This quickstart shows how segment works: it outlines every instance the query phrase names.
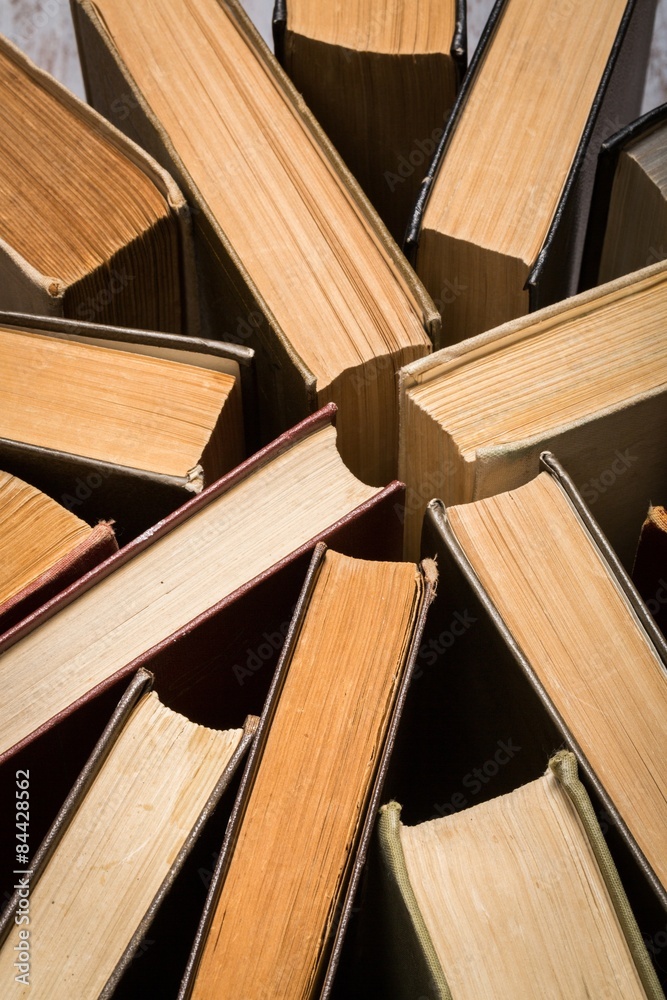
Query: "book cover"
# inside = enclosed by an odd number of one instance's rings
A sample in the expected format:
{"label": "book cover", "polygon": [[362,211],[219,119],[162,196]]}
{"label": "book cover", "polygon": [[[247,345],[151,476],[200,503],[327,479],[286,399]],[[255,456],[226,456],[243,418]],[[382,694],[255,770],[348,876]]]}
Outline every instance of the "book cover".
{"label": "book cover", "polygon": [[[317,967],[312,973],[313,979],[309,995],[327,997],[331,995],[347,927],[351,918],[380,799],[384,777],[402,708],[406,698],[414,665],[429,607],[434,597],[437,575],[433,563],[427,560],[420,569],[423,581],[416,615],[410,632],[408,648],[404,652],[405,662],[389,712],[384,735],[369,777],[365,803],[357,823],[357,831],[349,848],[342,878],[336,898],[329,901],[331,917],[325,937],[320,946]],[[179,995],[180,1000],[192,995],[219,897],[234,856],[234,849],[240,837],[245,813],[260,769],[263,755],[286,681],[291,661],[303,630],[309,607],[326,552],[326,545],[319,543],[314,552],[261,718],[256,741],[247,763],[237,799],[217,864],[206,905]]]}
{"label": "book cover", "polygon": [[632,571],[632,580],[645,605],[663,636],[667,636],[667,512],[664,505],[652,504],[649,508],[641,529]]}
{"label": "book cover", "polygon": [[[115,884],[117,892],[107,909],[122,912],[132,906],[126,898],[140,864],[152,888],[152,895],[141,889],[141,896],[149,905],[128,911],[142,914],[134,929],[126,926],[120,935],[128,944],[115,947],[117,962],[99,941],[95,946],[109,974],[100,996],[112,996],[125,975],[132,975],[133,960],[144,957],[142,974],[150,967],[155,988],[169,994],[169,972],[174,975],[174,954],[187,955],[188,928],[192,936],[199,916],[191,893],[184,892],[183,873],[192,881],[194,864],[208,860],[200,845],[210,842],[210,827],[222,830],[233,800],[226,793],[254,737],[258,720],[249,715],[242,728],[234,729],[230,713],[222,713],[214,729],[228,729],[227,765],[216,775],[202,799],[201,780],[196,794],[203,804],[198,813],[190,811],[196,820],[187,829],[169,809],[156,814],[143,833],[161,857],[158,868],[152,867],[145,842],[137,843],[136,849],[121,853],[99,834],[99,825],[93,816],[89,834],[107,856],[107,868],[96,853],[86,859],[87,873],[81,873],[88,895],[109,882]],[[15,992],[20,993],[20,986],[44,987],[44,971],[36,967],[40,959],[51,964],[49,988],[64,997],[72,987],[71,974],[58,971],[74,958],[70,953],[55,953],[38,914],[31,913],[30,904],[51,861],[61,866],[59,856],[67,846],[69,834],[88,798],[94,798],[102,770],[117,776],[111,794],[118,802],[106,820],[112,824],[125,809],[125,825],[139,829],[142,824],[141,810],[127,808],[125,798],[137,791],[118,783],[136,784],[138,774],[162,756],[172,755],[181,737],[172,730],[173,745],[165,744],[159,727],[170,721],[188,725],[191,739],[212,730],[190,724],[183,716],[167,710],[160,700],[152,702],[156,723],[154,738],[145,743],[143,756],[135,758],[129,771],[116,751],[123,742],[135,745],[138,735],[124,736],[136,711],[151,712],[145,697],[152,690],[154,677],[141,668],[126,688],[38,850],[16,856],[26,862],[13,895],[0,917],[0,942],[5,942],[5,953],[15,937],[24,960],[17,968]],[[92,968],[87,953],[82,952],[76,975],[81,991],[92,976],[101,982],[99,968]],[[20,769],[15,783],[29,805],[34,793],[30,769]],[[179,904],[179,918],[168,934],[160,923],[162,912]],[[160,846],[159,831],[174,826],[169,849]],[[151,810],[150,800],[160,791],[140,792],[145,801],[144,810]],[[112,923],[106,933],[119,937]],[[104,917],[99,913],[95,921],[98,930]],[[173,763],[187,750],[177,750]],[[25,811],[26,824],[30,827],[30,812]],[[27,837],[19,843],[33,846]],[[200,906],[204,890],[199,886]],[[58,897],[50,905],[59,905]]]}
{"label": "book cover", "polygon": [[[177,232],[179,317],[171,331],[197,335],[200,327],[197,277],[195,268],[191,216],[184,197],[169,172],[162,167],[137,144],[132,141],[89,106],[80,100],[50,75],[33,64],[19,49],[3,37],[0,41],[0,52],[16,67],[16,71],[24,75],[94,133],[101,135],[107,143],[149,178],[166,203]],[[63,316],[66,288],[51,275],[43,275],[13,247],[3,239],[0,243],[0,263],[3,275],[1,305],[4,310],[34,313],[38,315]],[[113,303],[134,281],[134,275],[125,275],[120,256],[111,261],[108,286],[80,304],[81,319],[102,318],[109,303]]]}
{"label": "book cover", "polygon": [[[515,288],[530,312],[573,294],[576,290],[595,169],[595,156],[600,144],[610,131],[610,124],[622,124],[635,117],[639,109],[655,11],[655,3],[631,0],[627,4],[565,181],[539,250],[528,264],[527,279]],[[445,157],[503,19],[510,5],[506,0],[497,0],[480,38],[458,98],[428,172],[423,181],[405,239],[405,253],[421,275],[420,246],[425,213]],[[452,335],[453,309],[459,310],[465,291],[471,299],[475,272],[472,266],[468,274],[455,273],[456,285],[445,282],[440,298],[441,313],[450,321],[449,343],[473,335],[521,314],[516,309],[504,315],[491,314],[481,326],[476,324]],[[558,49],[558,18],[569,19],[572,11],[554,7],[548,14],[548,27],[552,34],[549,49],[554,55],[554,70],[575,57]],[[543,197],[543,190],[526,193],[526,218],[535,215]],[[473,289],[476,299],[483,295],[483,283]],[[430,287],[435,279],[424,282],[437,300],[439,294]],[[523,274],[524,262],[514,258],[514,264]],[[527,136],[533,131],[532,123],[526,122]]]}
{"label": "book cover", "polygon": [[[622,254],[610,254],[605,273],[601,274],[602,259],[609,227],[610,215],[620,160],[625,152],[631,152],[633,144],[647,138],[659,130],[663,130],[667,121],[667,104],[663,104],[647,112],[606,138],[600,146],[582,260],[579,290],[584,291],[602,282],[663,259],[667,254],[667,208],[653,205],[630,222],[637,228],[637,237],[633,244],[633,255],[626,257]],[[657,194],[664,206],[665,197],[656,181]],[[624,199],[620,196],[616,211],[622,211]],[[659,178],[661,172],[658,168],[654,175]]]}

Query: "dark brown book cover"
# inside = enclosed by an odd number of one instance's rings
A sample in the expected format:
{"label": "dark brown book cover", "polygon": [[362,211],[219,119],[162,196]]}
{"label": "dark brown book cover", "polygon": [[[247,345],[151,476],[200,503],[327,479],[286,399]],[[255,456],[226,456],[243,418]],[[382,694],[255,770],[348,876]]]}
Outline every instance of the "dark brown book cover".
{"label": "dark brown book cover", "polygon": [[[382,788],[399,721],[410,683],[429,609],[435,595],[437,578],[434,563],[422,564],[424,587],[420,607],[411,638],[399,687],[392,709],[385,739],[378,758],[356,843],[350,847],[348,863],[340,898],[330,901],[336,914],[318,972],[318,985],[314,993],[323,997],[331,995],[348,925],[354,912],[356,896],[382,795]],[[239,832],[256,773],[261,764],[261,758],[292,656],[327,545],[320,542],[314,550],[261,717],[255,742],[247,762],[239,791],[218,860],[192,953],[179,994],[179,1000],[187,1000],[191,993],[210,925]]]}
{"label": "dark brown book cover", "polygon": [[[667,103],[651,110],[607,137],[602,143],[599,150],[583,254],[579,284],[579,291],[584,291],[599,284],[599,270],[608,222],[608,218],[615,176],[619,158],[624,150],[633,142],[646,136],[667,122]],[[647,247],[647,255],[641,266],[648,265],[664,258],[667,250],[662,244],[653,248]]]}
{"label": "dark brown book cover", "polygon": [[652,505],[642,526],[632,573],[633,583],[642,598],[656,625],[667,638],[667,512],[664,506],[656,506]]}

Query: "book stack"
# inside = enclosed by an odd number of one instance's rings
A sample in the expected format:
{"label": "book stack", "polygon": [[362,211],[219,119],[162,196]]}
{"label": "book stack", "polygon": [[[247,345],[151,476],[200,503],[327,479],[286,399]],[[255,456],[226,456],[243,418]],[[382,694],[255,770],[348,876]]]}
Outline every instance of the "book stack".
{"label": "book stack", "polygon": [[465,0],[333,3],[277,0],[273,56],[235,0],[70,0],[89,105],[85,105],[0,38],[0,111],[6,137],[0,159],[0,536],[5,556],[0,577],[0,867],[0,991],[3,997],[326,998],[663,998],[667,973],[667,646],[664,639],[667,374],[667,111],[639,112],[656,0],[616,0],[564,5],[554,0],[497,0],[468,67]]}

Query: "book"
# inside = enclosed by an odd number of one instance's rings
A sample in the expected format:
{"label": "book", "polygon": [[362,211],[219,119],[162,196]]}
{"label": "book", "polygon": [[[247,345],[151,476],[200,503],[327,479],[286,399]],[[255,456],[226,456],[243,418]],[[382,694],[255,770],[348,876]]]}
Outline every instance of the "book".
{"label": "book", "polygon": [[[204,615],[212,614],[221,601],[314,545],[317,538],[342,526],[345,520],[387,503],[388,534],[400,532],[400,523],[389,504],[402,498],[400,487],[378,490],[361,483],[344,467],[336,447],[336,432],[332,424],[334,407],[327,407],[242,464],[122,550],[56,600],[6,634],[0,646],[0,680],[4,692],[0,718],[0,761],[14,755],[41,727],[50,725],[93,691],[110,685],[120,673],[138,667],[137,659]],[[29,663],[31,700],[25,698],[24,673]]]}
{"label": "book", "polygon": [[442,133],[466,68],[466,4],[457,0],[441,3],[417,2],[389,5],[367,2],[338,7],[295,0],[277,0],[273,17],[274,46],[277,58],[380,215],[395,240],[401,244],[422,181]]}
{"label": "book", "polygon": [[[586,754],[581,734],[552,697],[534,661],[504,615],[504,607],[490,595],[452,531],[442,502],[432,501],[424,518],[422,555],[437,560],[440,584],[426,621],[407,694],[383,769],[383,788],[377,807],[392,800],[402,803],[402,822],[413,825],[457,814],[541,777],[548,759],[565,747],[575,753],[580,773],[663,989],[667,986],[663,933],[667,918],[667,894],[654,875]],[[559,592],[545,601],[539,586],[525,606],[525,617],[537,622],[549,616],[564,645],[569,645],[583,670],[600,677],[600,688],[593,682],[591,696],[576,682],[571,697],[589,701],[614,714],[624,699],[614,699],[606,682],[606,665],[626,669],[630,709],[640,712],[651,699],[639,674],[634,684],[634,661],[624,657],[626,633],[636,628],[666,665],[667,649],[643,604],[565,472],[552,456],[545,455],[543,468],[556,479],[600,555],[600,574],[610,578],[627,604],[630,628],[604,636],[604,647],[590,657],[588,647],[579,645],[579,628],[569,610],[580,591],[562,602]],[[333,995],[357,1000],[375,995],[390,996],[398,983],[396,971],[378,920],[377,893],[382,880],[376,850],[368,854],[338,968]],[[554,544],[560,547],[555,568],[548,557],[551,533],[542,533],[540,553],[530,557],[535,575],[543,568],[547,588],[554,569],[567,573],[573,589],[577,586],[576,567],[568,557],[559,524],[553,522]],[[656,739],[664,734],[663,709],[656,705]],[[595,642],[600,611],[594,611],[587,626]],[[619,763],[612,748],[605,745],[606,768]],[[660,750],[649,764],[664,779]],[[438,995],[420,988],[415,974],[413,995]],[[520,538],[512,538],[521,560],[526,553]],[[513,583],[506,586],[506,600],[517,596]],[[525,910],[515,911],[518,927],[523,926]],[[493,528],[485,526],[479,533],[486,540]],[[625,738],[632,741],[635,731],[630,725]],[[516,559],[507,566],[513,573]]]}
{"label": "book", "polygon": [[607,0],[603,3],[563,6],[550,0],[497,0],[483,32],[464,83],[419,196],[406,240],[408,256],[440,310],[449,345],[573,294],[576,290],[598,147],[609,132],[632,120],[639,113],[655,9],[654,0]]}
{"label": "book", "polygon": [[667,632],[667,511],[664,506],[651,504],[642,526],[632,569],[632,580],[657,626],[665,636]]}
{"label": "book", "polygon": [[150,151],[180,181],[192,210],[202,299],[209,316],[207,336],[220,329],[220,316],[226,317],[225,339],[237,339],[255,349],[261,438],[265,442],[330,400],[339,406],[339,446],[345,462],[361,480],[378,486],[395,477],[397,438],[395,374],[402,364],[428,353],[439,337],[440,319],[423,288],[329,142],[235,0],[204,0],[193,10],[174,0],[156,7],[148,0],[130,4],[125,0],[81,0],[72,7],[88,96],[92,104]]}
{"label": "book", "polygon": [[662,262],[509,323],[406,367],[401,374],[400,402],[401,416],[399,474],[409,489],[406,505],[406,552],[417,552],[422,512],[430,498],[437,495],[449,505],[482,499],[526,483],[538,472],[540,451],[548,448],[559,456],[627,570],[633,563],[637,528],[652,498],[665,495],[667,484],[661,432],[667,412],[662,311],[667,307],[667,266]]}
{"label": "book", "polygon": [[600,284],[663,259],[667,256],[667,103],[641,116],[606,139],[600,148],[585,243],[580,282],[581,290]]}
{"label": "book", "polygon": [[[79,454],[59,453],[21,441],[0,439],[0,464],[13,474],[26,479],[63,505],[91,523],[113,517],[117,536],[121,544],[125,544],[174,510],[192,495],[192,483],[89,459]],[[240,392],[243,411],[243,432],[247,454],[257,450],[256,399],[253,350],[245,346],[191,336],[133,329],[56,317],[43,317],[0,311],[0,328],[37,333],[42,336],[153,357],[220,373],[235,380],[234,395]],[[239,401],[232,399],[230,409],[236,410]]]}
{"label": "book", "polygon": [[360,862],[357,853],[378,767],[395,703],[403,697],[436,578],[435,565],[359,561],[320,547],[315,552],[263,716],[218,864],[180,996],[196,997],[224,995],[290,997],[319,995],[329,961],[336,950],[333,938],[342,914],[349,914],[349,893],[354,891]]}
{"label": "book", "polygon": [[244,409],[244,423],[247,429],[253,426],[253,413],[256,406],[253,370],[254,351],[246,346],[217,339],[212,340],[197,336],[160,332],[65,318],[0,311],[0,325],[40,333],[45,336],[97,346],[112,347],[116,350],[125,351],[210,369],[230,375],[241,382]]}
{"label": "book", "polygon": [[[499,675],[474,709],[479,713],[512,673],[526,675],[566,743],[577,755],[582,772],[594,787],[610,826],[615,826],[624,860],[614,855],[619,868],[635,865],[634,883],[648,883],[639,891],[667,910],[665,855],[664,770],[656,763],[664,759],[667,736],[667,646],[567,474],[547,452],[543,458],[543,472],[524,486],[485,500],[445,508],[441,501],[431,502],[425,519],[423,545],[431,557],[437,552],[440,571],[452,590],[449,600],[468,611],[468,619],[491,619],[485,631],[495,637],[484,649]],[[506,731],[518,744],[534,724],[533,739],[555,738],[529,704],[537,700],[530,691],[515,695],[514,730]],[[508,653],[515,665],[501,669],[500,662]],[[466,740],[483,727],[481,719]]]}
{"label": "book", "polygon": [[545,775],[516,789],[456,813],[415,825],[403,825],[400,805],[393,801],[380,810],[378,841],[384,883],[376,920],[381,924],[390,985],[382,995],[396,998],[423,995],[447,1000],[536,995],[567,1000],[597,996],[665,998],[585,788],[579,780],[575,755],[563,750],[550,759]]}
{"label": "book", "polygon": [[[13,801],[17,768],[31,771],[31,833],[33,845],[43,839],[131,678],[139,666],[151,671],[161,700],[173,710],[211,728],[224,728],[238,718],[261,715],[308,569],[314,544],[312,540],[190,621],[139,656],[36,731],[18,747],[0,760],[0,800]],[[366,560],[401,559],[402,525],[395,512],[404,490],[395,483],[319,533],[341,552]],[[0,823],[0,893],[11,888],[16,841],[14,828],[8,823]],[[222,840],[223,829],[217,838],[212,831],[203,863],[199,862],[193,877],[199,887],[208,888]],[[137,988],[156,967],[152,947],[150,956],[143,953],[127,973]],[[64,606],[69,598],[64,594],[51,609]],[[165,913],[164,933],[169,934],[170,922]],[[85,592],[86,584],[80,584],[75,593]]]}
{"label": "book", "polygon": [[[47,836],[34,857],[29,850],[29,832],[16,838],[16,892],[5,910],[0,927],[0,967],[4,968],[6,996],[47,995],[57,997],[109,995],[145,937],[206,824],[210,819],[252,739],[258,719],[248,718],[243,729],[214,730],[197,724],[163,705],[155,691],[150,691],[151,675],[140,670],[118,707]],[[30,772],[17,771],[16,787],[17,817],[29,831]]]}
{"label": "book", "polygon": [[92,527],[29,484],[0,470],[0,545],[3,555],[0,571],[0,633],[4,632],[116,551],[118,547],[111,524],[104,522]]}
{"label": "book", "polygon": [[34,64],[7,40],[0,37],[0,86],[4,147],[0,162],[0,184],[3,189],[0,256],[0,309],[68,317],[180,333],[197,333],[199,321],[190,218],[184,198],[170,175],[135,144]]}
{"label": "book", "polygon": [[[238,464],[244,456],[243,421],[238,380],[226,372],[105,346],[86,344],[16,327],[0,327],[0,347],[4,377],[1,388],[0,449],[8,457],[7,468],[12,472],[17,468],[10,455],[17,453],[24,466],[36,471],[30,477],[38,486],[48,482],[53,467],[65,466],[69,477],[69,501],[75,493],[75,479],[93,475],[98,488],[118,468],[121,478],[139,478],[145,489],[151,478],[172,489],[181,502]],[[114,517],[113,500],[105,512],[107,518]]]}

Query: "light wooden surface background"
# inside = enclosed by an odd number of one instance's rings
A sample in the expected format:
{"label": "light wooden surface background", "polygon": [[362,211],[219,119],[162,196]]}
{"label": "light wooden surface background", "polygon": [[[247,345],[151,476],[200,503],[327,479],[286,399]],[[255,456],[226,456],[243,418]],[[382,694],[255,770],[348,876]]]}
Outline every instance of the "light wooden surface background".
{"label": "light wooden surface background", "polygon": [[[32,59],[59,79],[79,95],[83,97],[83,88],[72,27],[68,0],[0,0],[0,31],[30,55]],[[658,0],[658,4],[650,66],[644,98],[643,110],[648,110],[667,100],[667,0]],[[468,0],[468,21],[469,53],[472,51],[494,0]],[[270,25],[273,0],[241,0],[271,48],[271,32]]]}

